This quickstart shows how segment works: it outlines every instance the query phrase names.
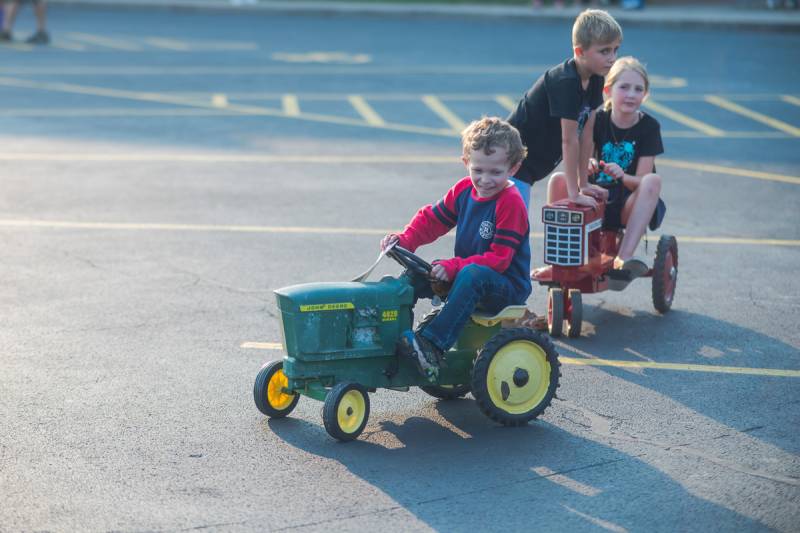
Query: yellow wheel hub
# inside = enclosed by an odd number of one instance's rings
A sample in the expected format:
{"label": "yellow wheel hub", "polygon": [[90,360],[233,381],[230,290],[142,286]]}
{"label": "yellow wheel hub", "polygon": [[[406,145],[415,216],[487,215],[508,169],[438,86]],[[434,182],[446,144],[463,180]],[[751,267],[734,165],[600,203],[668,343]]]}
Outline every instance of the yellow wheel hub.
{"label": "yellow wheel hub", "polygon": [[551,367],[545,352],[538,344],[529,341],[517,340],[504,346],[496,352],[489,366],[487,374],[487,390],[494,405],[510,414],[524,414],[535,408],[546,396],[550,382],[550,375]]}
{"label": "yellow wheel hub", "polygon": [[291,403],[296,395],[284,393],[284,389],[288,386],[288,379],[283,372],[282,369],[278,369],[271,377],[268,383],[267,390],[267,399],[270,406],[277,410],[281,410],[287,408]]}
{"label": "yellow wheel hub", "polygon": [[346,433],[352,433],[358,430],[362,423],[365,415],[366,407],[364,399],[361,393],[356,390],[349,390],[340,400],[337,410],[337,416],[338,424],[342,431]]}

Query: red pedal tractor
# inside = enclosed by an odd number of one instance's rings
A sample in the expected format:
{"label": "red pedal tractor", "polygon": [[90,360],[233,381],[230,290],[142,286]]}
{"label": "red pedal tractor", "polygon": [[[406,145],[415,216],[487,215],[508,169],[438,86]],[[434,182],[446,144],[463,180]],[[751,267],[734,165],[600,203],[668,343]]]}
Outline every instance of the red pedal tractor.
{"label": "red pedal tractor", "polygon": [[[547,266],[534,271],[532,279],[548,287],[547,319],[550,336],[557,337],[562,335],[565,320],[569,337],[579,337],[581,330],[582,314],[582,294],[596,293],[608,290],[623,290],[633,279],[628,271],[612,269],[613,261],[617,254],[624,231],[620,229],[604,229],[602,225],[605,208],[604,201],[598,201],[598,208],[585,207],[562,200],[542,207],[542,221],[544,225],[544,262]],[[678,270],[678,245],[674,236],[662,235],[658,242],[653,265],[642,277],[652,277],[652,297],[655,310],[665,314],[671,307],[676,286]]]}

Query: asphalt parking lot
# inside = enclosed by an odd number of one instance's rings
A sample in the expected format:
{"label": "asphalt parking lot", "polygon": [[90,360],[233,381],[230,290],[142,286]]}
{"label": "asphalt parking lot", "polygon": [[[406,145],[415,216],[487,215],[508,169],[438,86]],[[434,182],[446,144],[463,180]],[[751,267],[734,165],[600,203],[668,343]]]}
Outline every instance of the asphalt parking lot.
{"label": "asphalt parking lot", "polygon": [[[371,420],[359,441],[342,445],[330,439],[321,424],[320,403],[305,397],[287,420],[268,420],[253,407],[252,382],[262,362],[282,356],[274,289],[294,283],[348,280],[373,263],[382,234],[402,227],[418,206],[434,201],[463,174],[457,130],[482,114],[504,115],[542,69],[565,58],[569,26],[559,22],[496,21],[131,10],[51,8],[54,41],[49,47],[0,46],[0,174],[3,180],[0,225],[3,326],[0,330],[0,474],[2,531],[343,530],[708,530],[796,531],[800,518],[800,363],[796,267],[800,258],[797,154],[800,131],[800,74],[785,66],[799,62],[797,34],[643,27],[627,28],[623,52],[645,58],[654,80],[650,111],[662,124],[666,153],[657,162],[669,210],[664,225],[639,252],[651,260],[659,233],[674,234],[679,241],[680,273],[674,308],[663,317],[653,310],[649,281],[637,280],[624,292],[586,296],[582,337],[557,341],[564,372],[557,399],[539,420],[523,428],[501,428],[482,415],[471,398],[441,403],[419,391],[373,393]],[[534,259],[540,256],[542,186],[538,184],[531,209]],[[419,252],[429,260],[449,253],[448,238]],[[531,35],[536,47],[511,46],[507,35]],[[542,313],[545,291],[538,286],[527,303]],[[387,260],[375,275],[399,273]]]}

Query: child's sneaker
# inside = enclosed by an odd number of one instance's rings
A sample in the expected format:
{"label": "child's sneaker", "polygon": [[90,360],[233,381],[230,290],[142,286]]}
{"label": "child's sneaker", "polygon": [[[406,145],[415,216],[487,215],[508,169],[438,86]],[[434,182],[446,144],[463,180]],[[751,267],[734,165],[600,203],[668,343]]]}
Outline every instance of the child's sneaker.
{"label": "child's sneaker", "polygon": [[442,358],[442,352],[432,343],[420,334],[407,330],[401,334],[398,347],[399,353],[403,356],[411,358],[418,370],[429,382],[434,383],[438,380],[439,374],[439,365]]}
{"label": "child's sneaker", "polygon": [[50,40],[49,34],[45,31],[38,31],[30,36],[26,41],[26,43],[33,44],[48,44]]}

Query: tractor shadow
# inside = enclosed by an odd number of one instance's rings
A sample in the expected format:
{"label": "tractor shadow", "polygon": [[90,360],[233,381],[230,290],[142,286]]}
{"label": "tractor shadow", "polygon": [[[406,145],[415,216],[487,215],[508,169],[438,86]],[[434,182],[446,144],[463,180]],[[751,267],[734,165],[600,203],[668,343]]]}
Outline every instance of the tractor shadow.
{"label": "tractor shadow", "polygon": [[[632,455],[574,434],[542,420],[521,427],[508,428],[497,425],[482,415],[472,399],[445,401],[432,400],[424,415],[378,421],[374,419],[357,441],[342,444],[330,438],[321,425],[295,419],[268,420],[268,429],[290,446],[343,465],[349,472],[383,493],[405,510],[435,530],[460,531],[529,531],[535,522],[541,530],[595,531],[599,526],[616,531],[643,529],[646,524],[669,524],[672,530],[692,530],[699,515],[720,530],[759,529],[762,524],[692,494],[668,475]],[[621,504],[640,499],[643,493],[669,499],[670,505]],[[377,510],[372,520],[378,520],[385,511]],[[692,513],[675,513],[675,509],[692,509]]]}
{"label": "tractor shadow", "polygon": [[[628,369],[609,366],[597,366],[593,368],[657,392],[706,417],[794,454],[800,453],[800,442],[792,434],[794,428],[800,426],[800,412],[790,406],[800,404],[797,392],[798,378],[790,376],[771,376],[757,373],[762,369],[800,370],[800,352],[790,344],[739,325],[700,314],[674,309],[663,316],[653,312],[584,304],[584,320],[589,326],[580,338],[560,337],[556,342],[559,355],[569,357],[745,368],[753,371],[741,373],[722,373],[699,371],[680,371],[654,368]],[[567,373],[574,367],[563,365],[562,372]]]}

